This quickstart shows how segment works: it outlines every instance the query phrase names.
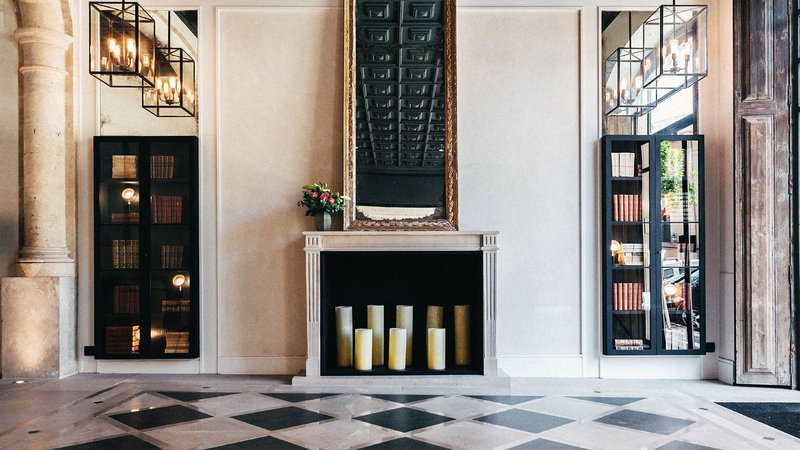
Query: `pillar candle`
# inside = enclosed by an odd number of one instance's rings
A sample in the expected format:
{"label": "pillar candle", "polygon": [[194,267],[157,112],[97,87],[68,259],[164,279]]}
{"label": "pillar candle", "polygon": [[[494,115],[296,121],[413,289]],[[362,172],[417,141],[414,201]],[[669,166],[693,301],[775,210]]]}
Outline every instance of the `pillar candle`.
{"label": "pillar candle", "polygon": [[353,363],[353,336],[352,313],[352,307],[346,306],[339,306],[335,307],[336,323],[337,361],[338,367],[350,367]]}
{"label": "pillar candle", "polygon": [[443,306],[428,306],[427,311],[427,323],[426,321],[427,328],[443,328]]}
{"label": "pillar candle", "polygon": [[406,346],[405,350],[406,362],[405,360],[406,365],[411,365],[412,361],[413,322],[413,306],[403,305],[396,305],[396,327],[406,329]]}
{"label": "pillar candle", "polygon": [[391,328],[389,335],[389,344],[388,367],[392,370],[405,370],[406,364],[406,346],[407,330],[402,328]]}
{"label": "pillar candle", "polygon": [[427,328],[427,350],[428,368],[432,370],[445,370],[445,328]]}
{"label": "pillar candle", "polygon": [[367,320],[368,328],[372,330],[372,361],[373,365],[380,366],[384,364],[384,305],[368,305],[367,308],[368,315]]}
{"label": "pillar candle", "polygon": [[455,349],[455,364],[462,366],[470,364],[470,309],[469,305],[454,305],[454,312],[455,325],[454,329]]}
{"label": "pillar candle", "polygon": [[368,328],[360,328],[355,330],[355,352],[354,365],[356,370],[365,371],[372,370],[373,331]]}

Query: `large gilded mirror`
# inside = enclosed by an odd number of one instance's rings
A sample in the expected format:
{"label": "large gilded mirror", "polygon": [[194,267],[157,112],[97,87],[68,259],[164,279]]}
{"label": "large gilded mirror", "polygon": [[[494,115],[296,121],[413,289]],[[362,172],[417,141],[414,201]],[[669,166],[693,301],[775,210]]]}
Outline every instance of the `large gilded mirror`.
{"label": "large gilded mirror", "polygon": [[345,0],[345,159],[345,193],[353,199],[345,215],[345,230],[389,229],[457,230],[456,86],[455,41],[455,0]]}

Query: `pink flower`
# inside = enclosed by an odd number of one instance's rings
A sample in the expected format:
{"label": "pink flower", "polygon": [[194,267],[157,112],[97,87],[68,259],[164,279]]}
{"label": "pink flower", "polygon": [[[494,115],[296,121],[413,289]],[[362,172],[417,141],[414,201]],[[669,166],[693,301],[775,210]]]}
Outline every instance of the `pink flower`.
{"label": "pink flower", "polygon": [[332,205],[334,204],[336,200],[332,197],[331,197],[329,198],[328,199],[328,203]]}
{"label": "pink flower", "polygon": [[311,198],[317,198],[318,194],[317,192],[311,191],[309,194]]}
{"label": "pink flower", "polygon": [[320,200],[322,201],[326,201],[329,197],[329,195],[327,193],[323,192],[320,196]]}

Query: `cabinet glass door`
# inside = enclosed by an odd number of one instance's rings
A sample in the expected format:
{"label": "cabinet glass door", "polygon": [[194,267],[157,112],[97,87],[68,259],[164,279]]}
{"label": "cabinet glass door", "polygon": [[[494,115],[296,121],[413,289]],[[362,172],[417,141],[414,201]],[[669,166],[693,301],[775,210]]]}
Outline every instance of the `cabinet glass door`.
{"label": "cabinet glass door", "polygon": [[650,255],[652,230],[650,223],[651,214],[650,195],[651,189],[650,144],[648,140],[614,141],[606,165],[610,168],[610,185],[607,189],[606,200],[610,214],[610,228],[607,232],[610,239],[607,243],[610,272],[610,293],[610,301],[607,305],[606,317],[610,320],[611,334],[607,338],[611,349],[618,352],[651,351],[652,318],[651,313],[651,266]]}
{"label": "cabinet glass door", "polygon": [[660,164],[660,192],[659,243],[661,288],[660,293],[662,330],[661,351],[699,350],[702,344],[700,324],[705,322],[701,316],[703,312],[703,289],[701,252],[704,244],[701,240],[702,188],[701,184],[702,160],[698,140],[659,140]]}

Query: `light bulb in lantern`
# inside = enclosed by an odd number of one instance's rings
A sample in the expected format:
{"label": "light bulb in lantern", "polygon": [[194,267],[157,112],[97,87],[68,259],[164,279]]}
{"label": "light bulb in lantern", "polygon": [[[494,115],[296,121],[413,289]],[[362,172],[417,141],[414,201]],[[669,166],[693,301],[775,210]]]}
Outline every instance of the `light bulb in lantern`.
{"label": "light bulb in lantern", "polygon": [[176,274],[172,279],[172,284],[176,287],[177,287],[179,291],[181,291],[183,286],[186,284],[187,280],[186,276],[182,274]]}
{"label": "light bulb in lantern", "polygon": [[121,197],[125,200],[127,201],[128,205],[130,205],[132,200],[135,196],[135,190],[132,188],[125,188],[121,193]]}
{"label": "light bulb in lantern", "polygon": [[678,60],[680,53],[680,43],[677,38],[674,38],[669,41],[668,48],[668,54],[671,58],[672,64],[670,71],[674,72],[678,71]]}
{"label": "light bulb in lantern", "polygon": [[132,38],[128,38],[126,42],[126,55],[128,66],[129,68],[133,66],[136,59],[136,41]]}
{"label": "light bulb in lantern", "polygon": [[692,39],[690,36],[682,46],[682,53],[684,57],[684,69],[686,72],[690,72],[689,67],[690,62],[692,58],[691,57],[693,50],[693,46]]}

